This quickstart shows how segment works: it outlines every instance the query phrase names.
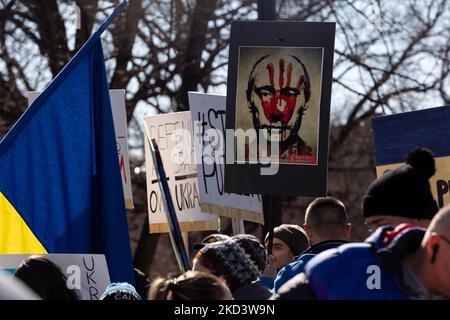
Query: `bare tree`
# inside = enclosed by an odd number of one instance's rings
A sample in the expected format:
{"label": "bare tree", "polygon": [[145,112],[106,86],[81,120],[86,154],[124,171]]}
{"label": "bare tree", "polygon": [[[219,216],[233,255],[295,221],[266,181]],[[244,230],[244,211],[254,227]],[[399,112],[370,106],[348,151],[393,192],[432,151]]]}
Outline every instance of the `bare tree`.
{"label": "bare tree", "polygon": [[[332,158],[346,141],[352,131],[360,123],[378,113],[392,113],[412,110],[423,107],[437,106],[448,102],[448,89],[444,83],[449,80],[448,66],[450,41],[449,0],[431,1],[408,0],[401,3],[389,0],[365,1],[333,1],[318,0],[310,2],[308,9],[316,13],[310,16],[313,19],[337,21],[336,47],[335,54],[333,100],[334,122],[342,125],[339,135],[331,141],[330,151]],[[291,7],[305,1],[286,0],[279,2]],[[292,15],[285,13],[287,19],[302,17],[303,11]]]}

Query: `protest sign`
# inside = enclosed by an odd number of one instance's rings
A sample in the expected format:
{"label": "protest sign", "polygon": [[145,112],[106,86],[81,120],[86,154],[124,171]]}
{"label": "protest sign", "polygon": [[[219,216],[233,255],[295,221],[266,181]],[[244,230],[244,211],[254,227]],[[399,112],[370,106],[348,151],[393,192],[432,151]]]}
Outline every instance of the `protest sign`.
{"label": "protest sign", "polygon": [[194,160],[194,154],[192,122],[190,112],[179,112],[160,115],[144,117],[146,134],[145,147],[148,210],[149,214],[150,233],[164,233],[169,231],[165,211],[162,201],[161,193],[149,145],[149,139],[154,139],[159,149],[172,196],[180,227],[182,232],[191,231],[215,230],[219,228],[218,216],[201,212],[197,174],[197,170]]}
{"label": "protest sign", "polygon": [[122,179],[122,183],[124,190],[126,209],[134,209],[132,190],[130,171],[128,148],[128,135],[127,130],[128,130],[126,113],[125,98],[125,90],[110,90],[110,96],[116,137],[117,149]]}
{"label": "protest sign", "polygon": [[323,196],[327,192],[328,141],[331,92],[334,46],[335,23],[314,23],[265,21],[263,22],[232,22],[231,30],[228,75],[226,128],[234,131],[234,138],[227,139],[225,173],[225,191],[239,193],[255,193],[267,195]]}
{"label": "protest sign", "polygon": [[[99,300],[102,294],[110,283],[110,279],[108,269],[104,255],[92,254],[46,254],[41,255],[59,267],[67,279],[67,284],[70,289],[76,290],[81,300]],[[0,255],[0,270],[4,270],[13,274],[23,260],[32,255],[26,254],[8,254],[4,255]]]}
{"label": "protest sign", "polygon": [[[194,128],[197,128],[198,136],[194,136],[194,144],[195,148],[201,148],[195,152],[200,156],[196,161],[197,167],[199,186],[201,207],[203,211],[218,214],[218,215],[260,223],[264,222],[262,211],[261,196],[252,194],[248,195],[241,195],[224,192],[224,171],[225,133],[226,96],[189,92],[189,102]],[[217,141],[212,141],[215,137],[220,137]]]}
{"label": "protest sign", "polygon": [[450,118],[450,106],[446,106],[373,118],[372,121],[376,154],[376,166],[377,176],[381,176],[386,171],[403,165],[408,152],[415,147],[422,147],[430,149],[435,156],[436,172],[434,176],[429,179],[432,193],[439,207],[443,207],[446,204],[450,203],[450,194],[449,190],[450,180],[450,132],[449,128]]}

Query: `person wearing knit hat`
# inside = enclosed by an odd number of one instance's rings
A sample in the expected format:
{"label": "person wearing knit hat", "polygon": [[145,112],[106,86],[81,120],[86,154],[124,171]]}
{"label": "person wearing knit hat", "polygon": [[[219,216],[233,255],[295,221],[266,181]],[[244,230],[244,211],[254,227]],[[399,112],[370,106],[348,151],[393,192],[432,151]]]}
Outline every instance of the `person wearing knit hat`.
{"label": "person wearing knit hat", "polygon": [[[305,250],[309,247],[309,241],[307,236],[304,230],[300,226],[292,224],[283,224],[274,228],[273,237],[273,244],[272,248],[273,262],[275,265],[278,272],[283,267],[288,263],[292,262],[294,257],[299,255]],[[266,235],[265,242],[267,248],[268,243],[268,235]]]}
{"label": "person wearing knit hat", "polygon": [[203,239],[201,243],[198,243],[194,244],[193,249],[197,251],[198,251],[203,248],[206,244],[215,242],[228,240],[231,238],[227,235],[223,234],[210,234]]}
{"label": "person wearing knit hat", "polygon": [[438,210],[438,207],[432,195],[429,180],[436,172],[435,164],[433,155],[430,150],[423,148],[416,148],[408,153],[405,164],[398,168],[386,172],[372,183],[367,190],[364,196],[362,205],[363,213],[366,223],[371,231],[375,231],[377,227],[387,225],[396,226],[403,223],[407,223],[418,226],[427,227],[429,223]]}
{"label": "person wearing knit hat", "polygon": [[247,234],[241,234],[231,237],[232,241],[236,242],[239,246],[246,254],[253,264],[256,266],[260,273],[262,273],[266,266],[266,254],[264,246],[260,242],[255,236]]}
{"label": "person wearing knit hat", "polygon": [[[253,282],[258,280],[260,273],[257,266],[251,260],[244,250],[233,240],[226,240],[224,241],[219,241],[207,244],[199,250],[193,261],[193,271],[201,271],[210,273],[224,280],[235,298],[235,293],[240,288]],[[267,299],[271,294],[266,290],[263,295],[258,291],[247,292],[245,299]]]}
{"label": "person wearing knit hat", "polygon": [[255,236],[246,234],[240,234],[232,237],[230,239],[239,245],[239,246],[245,253],[251,262],[259,271],[259,278],[256,280],[242,286],[234,291],[233,295],[236,300],[251,300],[255,299],[264,300],[270,298],[272,293],[266,285],[262,283],[261,276],[266,267],[266,252],[264,247],[261,243]]}
{"label": "person wearing knit hat", "polygon": [[105,291],[100,298],[100,300],[141,300],[141,298],[135,289],[131,284],[124,282],[122,283],[111,283],[105,290]]}

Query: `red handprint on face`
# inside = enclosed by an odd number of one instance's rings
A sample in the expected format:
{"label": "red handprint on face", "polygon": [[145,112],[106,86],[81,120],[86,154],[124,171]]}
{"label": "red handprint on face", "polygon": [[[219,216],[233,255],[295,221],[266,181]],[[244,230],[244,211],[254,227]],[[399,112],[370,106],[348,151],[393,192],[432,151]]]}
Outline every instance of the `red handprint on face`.
{"label": "red handprint on face", "polygon": [[285,65],[285,59],[279,59],[279,76],[278,87],[275,87],[275,72],[273,63],[269,63],[265,66],[268,72],[269,84],[256,88],[256,92],[260,100],[266,119],[272,123],[280,122],[283,124],[287,124],[292,117],[297,103],[297,98],[301,91],[300,90],[303,85],[304,79],[304,75],[301,75],[298,80],[295,87],[291,87],[292,74],[293,70],[293,66],[290,61],[287,66],[286,81],[284,81]]}

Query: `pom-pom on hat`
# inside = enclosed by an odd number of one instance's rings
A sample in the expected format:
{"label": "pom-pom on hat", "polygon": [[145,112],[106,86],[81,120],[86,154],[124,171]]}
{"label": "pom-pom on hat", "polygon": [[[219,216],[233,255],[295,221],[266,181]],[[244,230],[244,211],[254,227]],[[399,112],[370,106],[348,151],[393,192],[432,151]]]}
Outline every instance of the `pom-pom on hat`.
{"label": "pom-pom on hat", "polygon": [[423,148],[415,148],[409,152],[406,160],[406,164],[398,168],[387,171],[370,185],[363,199],[363,217],[379,215],[397,216],[415,219],[432,219],[438,209],[437,205],[432,195],[430,185],[428,179],[436,173],[434,158],[430,150]]}

